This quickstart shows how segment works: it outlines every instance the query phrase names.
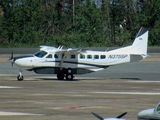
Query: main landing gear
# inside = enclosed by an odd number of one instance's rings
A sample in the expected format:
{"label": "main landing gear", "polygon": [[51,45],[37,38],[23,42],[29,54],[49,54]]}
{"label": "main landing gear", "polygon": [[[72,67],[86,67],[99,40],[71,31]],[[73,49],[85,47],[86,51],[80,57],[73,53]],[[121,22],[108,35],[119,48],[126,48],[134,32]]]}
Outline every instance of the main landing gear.
{"label": "main landing gear", "polygon": [[74,77],[72,73],[72,69],[70,68],[68,68],[66,72],[62,72],[57,74],[57,79],[60,80],[64,80],[64,76],[66,79],[67,80],[73,80]]}

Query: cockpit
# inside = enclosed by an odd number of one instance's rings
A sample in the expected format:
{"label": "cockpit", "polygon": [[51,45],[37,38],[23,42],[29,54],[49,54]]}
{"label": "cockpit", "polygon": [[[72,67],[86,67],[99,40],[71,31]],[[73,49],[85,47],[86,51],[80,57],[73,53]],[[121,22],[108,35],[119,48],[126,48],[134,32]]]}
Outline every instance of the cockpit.
{"label": "cockpit", "polygon": [[159,103],[156,110],[157,112],[160,111],[160,103]]}
{"label": "cockpit", "polygon": [[46,55],[47,55],[47,52],[41,50],[37,52],[33,55],[37,57],[42,58]]}

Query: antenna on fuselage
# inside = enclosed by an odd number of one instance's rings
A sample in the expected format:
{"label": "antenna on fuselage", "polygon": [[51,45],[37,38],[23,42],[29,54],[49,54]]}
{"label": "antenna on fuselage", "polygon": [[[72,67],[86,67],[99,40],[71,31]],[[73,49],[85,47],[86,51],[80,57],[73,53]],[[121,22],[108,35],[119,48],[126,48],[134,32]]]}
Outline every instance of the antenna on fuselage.
{"label": "antenna on fuselage", "polygon": [[57,49],[60,50],[62,50],[63,46],[60,45]]}

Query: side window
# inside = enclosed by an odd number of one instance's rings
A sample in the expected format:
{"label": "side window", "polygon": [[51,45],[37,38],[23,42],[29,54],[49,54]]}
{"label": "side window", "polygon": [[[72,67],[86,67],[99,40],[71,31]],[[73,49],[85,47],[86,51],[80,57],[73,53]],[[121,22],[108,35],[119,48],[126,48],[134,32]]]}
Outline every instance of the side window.
{"label": "side window", "polygon": [[71,59],[75,59],[77,57],[75,55],[71,55],[70,57]]}
{"label": "side window", "polygon": [[54,58],[58,58],[58,55],[56,54],[54,54]]}
{"label": "side window", "polygon": [[80,59],[85,59],[85,55],[81,54],[80,55]]}
{"label": "side window", "polygon": [[45,58],[52,58],[52,54],[50,54]]}
{"label": "side window", "polygon": [[92,55],[87,55],[87,59],[92,59]]}
{"label": "side window", "polygon": [[99,59],[99,55],[94,55],[94,59]]}
{"label": "side window", "polygon": [[105,59],[107,57],[105,55],[101,55],[100,57],[101,59]]}
{"label": "side window", "polygon": [[160,111],[160,103],[157,108],[157,111]]}

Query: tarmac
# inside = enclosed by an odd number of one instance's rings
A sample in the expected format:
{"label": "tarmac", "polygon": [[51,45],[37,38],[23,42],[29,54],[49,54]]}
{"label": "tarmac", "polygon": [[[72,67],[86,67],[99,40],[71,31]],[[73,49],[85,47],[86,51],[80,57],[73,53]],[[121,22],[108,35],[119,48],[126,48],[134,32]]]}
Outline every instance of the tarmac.
{"label": "tarmac", "polygon": [[120,65],[112,66],[107,69],[102,71],[89,74],[81,75],[76,75],[74,81],[67,81],[57,80],[55,75],[38,75],[32,72],[23,71],[24,81],[17,81],[16,78],[20,70],[15,66],[12,67],[8,61],[9,55],[2,55],[1,53],[0,58],[0,119],[3,120],[98,120],[90,112],[94,112],[105,118],[112,117],[116,117],[124,112],[129,112],[124,117],[124,119],[131,120],[137,120],[137,113],[144,109],[155,107],[158,102],[160,102],[160,54],[151,54],[145,59],[143,61],[124,64]]}

